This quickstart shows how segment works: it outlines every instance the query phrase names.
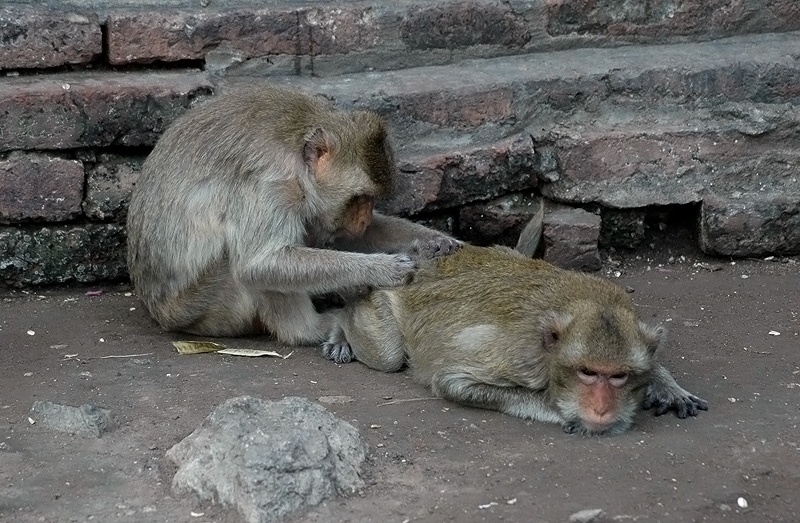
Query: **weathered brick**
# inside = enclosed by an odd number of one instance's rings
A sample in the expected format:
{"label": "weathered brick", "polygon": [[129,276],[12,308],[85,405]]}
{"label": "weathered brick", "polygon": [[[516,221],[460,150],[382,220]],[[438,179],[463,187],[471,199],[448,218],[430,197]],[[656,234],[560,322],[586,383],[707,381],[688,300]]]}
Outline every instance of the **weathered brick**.
{"label": "weathered brick", "polygon": [[90,220],[124,222],[132,190],[141,170],[141,166],[144,161],[145,156],[124,156],[103,153],[86,160],[86,195],[82,205],[85,214]]}
{"label": "weathered brick", "polygon": [[598,246],[601,224],[601,217],[581,209],[555,204],[548,204],[545,211],[543,236],[545,247],[543,259],[555,265],[566,268],[587,271],[598,271],[601,267]]}
{"label": "weathered brick", "polygon": [[348,6],[339,8],[315,7],[296,9],[248,9],[220,12],[115,12],[108,17],[108,31],[109,61],[113,64],[164,62],[203,59],[208,52],[223,43],[241,53],[244,58],[276,54],[307,55],[345,53],[367,49],[376,44],[379,28],[369,7]]}
{"label": "weathered brick", "polygon": [[94,73],[88,73],[12,78],[0,80],[0,151],[16,149],[64,149],[116,145],[134,146],[153,145],[165,128],[197,99],[212,92],[212,85],[199,73]]}
{"label": "weathered brick", "polygon": [[96,224],[77,226],[44,227],[29,229],[0,227],[0,280],[8,286],[19,286],[76,282],[84,283],[102,280],[113,280],[125,277],[126,238],[124,228],[115,224]]}
{"label": "weathered brick", "polygon": [[489,245],[496,244],[514,247],[518,241],[520,233],[542,204],[541,200],[521,193],[514,193],[494,200],[465,206],[459,209],[459,238],[477,245]]}
{"label": "weathered brick", "polygon": [[5,159],[0,159],[0,223],[17,223],[37,221],[48,221],[55,222],[73,219],[81,214],[80,204],[83,194],[84,170],[81,162],[59,158],[51,155],[34,153],[13,152]]}
{"label": "weathered brick", "polygon": [[6,8],[0,8],[0,69],[16,69],[58,67],[67,64],[79,64],[91,62],[102,53],[102,36],[100,24],[96,16],[37,9]]}
{"label": "weathered brick", "polygon": [[800,192],[790,193],[766,192],[737,194],[736,197],[723,197],[713,194],[706,195],[701,207],[699,246],[707,253],[731,256],[758,256],[768,254],[800,254]]}
{"label": "weathered brick", "polygon": [[485,91],[477,91],[468,88],[462,90],[430,92],[422,93],[407,98],[403,104],[403,110],[416,120],[459,129],[475,127],[488,123],[502,123],[512,121],[514,116],[512,108],[513,98],[513,91],[508,88],[496,88]]}
{"label": "weathered brick", "polygon": [[795,167],[800,163],[800,140],[790,114],[786,112],[785,121],[756,120],[720,131],[718,123],[683,131],[667,131],[639,126],[609,131],[599,131],[556,140],[555,144],[558,155],[559,179],[541,185],[542,194],[549,198],[567,203],[597,203],[614,208],[638,208],[653,205],[699,203],[707,191],[750,192],[782,188],[794,192],[800,185]]}
{"label": "weathered brick", "polygon": [[478,45],[496,45],[514,47],[523,47],[531,38],[525,18],[513,10],[511,6],[503,2],[491,2],[461,1],[432,6],[410,8],[400,25],[400,36],[405,45],[413,49],[445,48],[450,49]]}
{"label": "weathered brick", "polygon": [[389,213],[405,215],[458,206],[474,201],[494,198],[506,193],[521,191],[535,187],[538,182],[534,166],[534,151],[529,137],[523,136],[496,143],[490,146],[414,159],[399,164],[400,174],[395,195],[385,208]]}
{"label": "weathered brick", "polygon": [[625,2],[582,0],[545,0],[548,7],[548,32],[553,35],[565,35],[570,33],[617,36],[664,37],[687,35],[722,35],[748,31],[759,32],[788,31],[800,29],[800,11],[795,0],[649,0],[645,2]]}

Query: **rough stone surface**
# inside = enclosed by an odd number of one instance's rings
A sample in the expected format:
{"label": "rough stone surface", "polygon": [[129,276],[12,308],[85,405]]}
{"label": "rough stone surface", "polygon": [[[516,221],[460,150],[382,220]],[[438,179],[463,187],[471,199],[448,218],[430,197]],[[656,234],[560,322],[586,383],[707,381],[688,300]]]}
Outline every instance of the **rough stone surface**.
{"label": "rough stone surface", "polygon": [[601,220],[599,216],[578,208],[573,208],[561,205],[546,206],[543,235],[545,248],[543,259],[559,267],[587,271],[598,271],[601,267],[598,249],[598,241],[600,232]]}
{"label": "rough stone surface", "polygon": [[490,3],[471,1],[458,1],[441,5],[412,7],[400,25],[400,38],[410,49],[420,49],[443,48],[449,49],[484,44],[495,44],[505,46],[522,47],[530,40],[531,36],[525,19],[507,3],[495,2]]}
{"label": "rough stone surface", "polygon": [[127,209],[133,187],[137,179],[145,158],[141,156],[130,157],[104,153],[85,160],[87,165],[86,174],[86,195],[82,205],[85,214],[90,220],[105,221],[112,220],[119,223],[123,223],[127,215]]}
{"label": "rough stone surface", "polygon": [[167,457],[179,467],[171,484],[177,493],[195,493],[200,499],[235,507],[247,523],[264,523],[280,521],[285,516],[300,509],[312,506],[337,495],[351,495],[365,486],[359,475],[365,456],[365,446],[357,430],[349,424],[339,420],[323,407],[304,398],[292,397],[276,402],[243,396],[230,399],[218,406],[194,432],[167,452]]}
{"label": "rough stone surface", "polygon": [[160,72],[118,73],[93,73],[72,73],[4,79],[0,95],[0,151],[15,149],[63,149],[117,145],[124,146],[153,145],[164,129],[196,100],[213,92],[211,85],[201,73],[164,73]]}
{"label": "rough stone surface", "polygon": [[707,191],[753,192],[781,188],[789,192],[800,192],[796,166],[800,160],[798,149],[788,144],[798,144],[793,117],[787,113],[785,122],[777,127],[771,124],[756,130],[733,124],[733,129],[713,129],[713,123],[704,128],[698,124],[695,129],[678,131],[644,128],[640,125],[571,136],[554,140],[558,155],[558,179],[542,185],[542,195],[567,203],[595,203],[614,208],[639,208],[654,205],[686,204],[700,202]]}
{"label": "rough stone surface", "polygon": [[0,9],[0,70],[56,67],[68,64],[84,64],[92,61],[102,53],[102,36],[100,24],[97,16],[66,12],[48,11],[38,9],[5,7]]}
{"label": "rough stone surface", "polygon": [[125,277],[126,238],[123,226],[112,224],[88,224],[72,226],[25,228],[0,227],[0,280],[7,285],[18,287],[30,285],[76,282],[86,283],[101,280],[113,280]]}
{"label": "rough stone surface", "polygon": [[369,8],[349,5],[337,8],[321,7],[306,7],[298,9],[241,9],[219,12],[118,12],[111,15],[108,20],[109,42],[109,60],[112,64],[166,62],[203,59],[208,51],[223,43],[237,49],[245,57],[282,54],[303,55],[346,53],[368,49],[376,43],[379,29]]}
{"label": "rough stone surface", "polygon": [[800,253],[800,194],[792,194],[764,192],[742,194],[735,198],[727,198],[716,195],[707,195],[701,207],[700,230],[700,246],[704,251],[712,254],[736,256],[755,256],[767,254],[793,254]]}
{"label": "rough stone surface", "polygon": [[650,0],[646,2],[625,2],[582,0],[545,0],[549,8],[548,31],[554,35],[562,35],[571,33],[650,37],[705,34],[718,36],[746,31],[787,31],[800,29],[800,7],[792,0]]}
{"label": "rough stone surface", "polygon": [[496,244],[514,247],[518,240],[521,231],[537,211],[542,200],[530,195],[515,193],[488,202],[469,205],[460,208],[459,221],[459,237],[464,240],[479,245],[489,245]]}
{"label": "rough stone surface", "polygon": [[59,222],[75,218],[81,214],[81,200],[83,196],[84,170],[81,161],[70,160],[46,154],[13,152],[4,160],[0,158],[0,223],[13,223],[37,221]]}
{"label": "rough stone surface", "polygon": [[87,434],[98,438],[103,434],[116,429],[116,423],[110,410],[90,404],[85,404],[79,407],[68,406],[46,401],[35,401],[31,409],[31,416],[35,421],[39,422],[52,429],[64,432]]}
{"label": "rough stone surface", "polygon": [[499,142],[490,146],[444,154],[438,154],[401,163],[399,169],[401,173],[394,198],[385,207],[390,214],[412,214],[461,205],[480,199],[494,198],[505,193],[527,190],[536,187],[538,180],[535,170],[534,151],[529,137],[523,136]]}
{"label": "rough stone surface", "polygon": [[496,88],[485,91],[477,91],[470,86],[462,90],[451,91],[425,92],[405,100],[403,110],[412,118],[418,121],[432,123],[438,126],[445,126],[457,129],[473,128],[488,123],[502,124],[513,121],[514,114],[512,110],[513,92],[510,88]]}

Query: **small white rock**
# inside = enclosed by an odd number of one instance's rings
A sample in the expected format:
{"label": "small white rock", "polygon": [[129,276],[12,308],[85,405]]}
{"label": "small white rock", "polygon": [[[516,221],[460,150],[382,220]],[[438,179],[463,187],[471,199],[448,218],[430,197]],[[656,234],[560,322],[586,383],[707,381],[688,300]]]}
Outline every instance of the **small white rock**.
{"label": "small white rock", "polygon": [[28,335],[33,336],[35,335],[35,331],[31,330],[28,330],[27,333]]}
{"label": "small white rock", "polygon": [[739,497],[737,500],[737,505],[741,508],[746,508],[748,507],[748,503],[746,499],[743,497]]}
{"label": "small white rock", "polygon": [[779,336],[780,334],[780,332],[772,330],[767,334],[774,336]]}
{"label": "small white rock", "polygon": [[569,518],[569,523],[590,523],[598,520],[603,517],[605,513],[603,509],[586,509],[572,514]]}

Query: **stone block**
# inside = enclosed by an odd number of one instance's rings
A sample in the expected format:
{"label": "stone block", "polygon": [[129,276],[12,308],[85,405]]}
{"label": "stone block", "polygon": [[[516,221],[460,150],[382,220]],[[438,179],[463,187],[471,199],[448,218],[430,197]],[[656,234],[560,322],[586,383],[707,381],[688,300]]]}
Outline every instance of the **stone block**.
{"label": "stone block", "polygon": [[498,142],[493,145],[414,159],[399,164],[400,173],[395,196],[383,207],[388,213],[406,215],[453,207],[479,200],[491,199],[507,193],[527,190],[536,187],[538,180],[535,169],[534,151],[529,136],[521,136]]}
{"label": "stone block", "polygon": [[584,0],[545,0],[548,10],[547,31],[552,35],[585,34],[621,37],[671,37],[687,35],[699,35],[716,36],[746,32],[767,32],[788,31],[800,29],[800,9],[793,0],[762,1],[758,0],[652,0],[645,2],[623,2]]}
{"label": "stone block", "polygon": [[702,250],[710,254],[741,257],[771,254],[800,254],[800,193],[786,193],[762,192],[738,194],[734,197],[726,197],[710,194],[704,198],[701,208],[699,242]]}
{"label": "stone block", "polygon": [[122,156],[114,154],[103,153],[86,160],[86,194],[82,205],[84,213],[90,220],[103,221],[112,220],[119,223],[124,223],[131,194],[145,158],[144,156]]}
{"label": "stone block", "polygon": [[415,120],[458,129],[473,128],[488,123],[502,124],[513,122],[514,114],[512,107],[513,99],[513,91],[508,88],[495,88],[485,91],[476,90],[473,86],[451,91],[431,91],[408,97],[403,104],[403,112]]}
{"label": "stone block", "polygon": [[238,51],[245,58],[277,54],[304,55],[346,53],[364,50],[374,46],[380,32],[370,7],[346,6],[338,7],[311,7],[296,9],[239,9],[231,11],[208,12],[188,11],[165,13],[156,11],[112,13],[108,19],[109,61],[113,64],[167,62],[203,59],[207,52],[222,44]]}
{"label": "stone block", "polygon": [[543,260],[560,267],[585,271],[598,271],[601,267],[598,245],[601,225],[601,220],[599,216],[579,208],[573,208],[557,204],[546,206],[543,235],[545,247]]}
{"label": "stone block", "polygon": [[101,27],[96,15],[89,15],[40,9],[18,8],[5,7],[0,9],[0,70],[46,68],[63,66],[69,64],[86,64],[91,62],[102,53],[102,38]]}
{"label": "stone block", "polygon": [[16,151],[9,154],[6,159],[0,159],[0,223],[21,223],[39,221],[59,222],[76,218],[81,214],[81,201],[83,196],[84,168],[80,161],[66,159],[47,154],[20,152]]}
{"label": "stone block", "polygon": [[479,45],[496,45],[522,48],[531,38],[525,18],[514,10],[508,3],[496,2],[457,1],[439,5],[421,6],[414,6],[410,8],[400,24],[400,38],[406,46],[412,49],[446,48],[451,49]]}
{"label": "stone block", "polygon": [[550,199],[574,204],[597,203],[607,207],[621,209],[640,208],[655,205],[680,205],[700,202],[708,190],[720,194],[728,194],[776,190],[797,191],[800,187],[795,166],[800,162],[800,141],[794,130],[797,124],[792,113],[785,113],[781,121],[769,119],[738,122],[705,122],[690,130],[676,131],[657,128],[648,129],[640,125],[597,131],[555,139],[559,169],[557,178],[541,185],[541,193]]}
{"label": "stone block", "polygon": [[59,74],[6,79],[0,91],[0,152],[15,149],[66,149],[117,145],[126,146],[152,146],[167,126],[197,100],[212,93],[212,87],[203,74],[194,72],[169,73],[161,72],[140,72],[130,73],[92,72]]}
{"label": "stone block", "polygon": [[0,227],[0,281],[10,286],[19,287],[34,285],[76,282],[81,283],[120,279],[126,276],[126,239],[124,227],[114,224],[92,224],[88,225],[73,225],[26,228]]}

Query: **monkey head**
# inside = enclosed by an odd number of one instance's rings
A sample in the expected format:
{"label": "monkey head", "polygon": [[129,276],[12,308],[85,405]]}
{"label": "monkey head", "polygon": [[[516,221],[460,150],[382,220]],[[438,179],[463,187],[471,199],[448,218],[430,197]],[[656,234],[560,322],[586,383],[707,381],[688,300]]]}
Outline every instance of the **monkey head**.
{"label": "monkey head", "polygon": [[396,169],[393,151],[383,119],[375,113],[367,111],[357,111],[350,114],[350,119],[330,123],[327,128],[318,127],[306,134],[302,154],[312,176],[318,195],[317,201],[325,208],[316,210],[316,216],[323,217],[323,227],[334,236],[362,236],[371,223],[376,199],[387,196],[391,192],[396,176]]}
{"label": "monkey head", "polygon": [[549,315],[544,321],[543,342],[546,352],[551,356],[551,395],[565,421],[564,430],[570,433],[601,434],[619,433],[629,428],[642,402],[644,392],[654,361],[654,354],[665,338],[665,329],[651,327],[639,321],[632,309],[625,307],[600,308],[587,302],[573,307],[574,313]]}

